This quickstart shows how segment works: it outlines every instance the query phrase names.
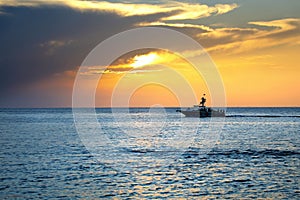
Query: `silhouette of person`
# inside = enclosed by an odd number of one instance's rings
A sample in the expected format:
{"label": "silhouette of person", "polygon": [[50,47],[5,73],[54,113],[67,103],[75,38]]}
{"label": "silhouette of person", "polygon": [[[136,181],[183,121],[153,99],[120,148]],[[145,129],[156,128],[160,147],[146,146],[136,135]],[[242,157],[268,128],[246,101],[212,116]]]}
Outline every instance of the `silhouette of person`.
{"label": "silhouette of person", "polygon": [[205,94],[203,94],[203,98],[202,96],[200,104],[203,108],[205,106],[206,98],[205,99]]}

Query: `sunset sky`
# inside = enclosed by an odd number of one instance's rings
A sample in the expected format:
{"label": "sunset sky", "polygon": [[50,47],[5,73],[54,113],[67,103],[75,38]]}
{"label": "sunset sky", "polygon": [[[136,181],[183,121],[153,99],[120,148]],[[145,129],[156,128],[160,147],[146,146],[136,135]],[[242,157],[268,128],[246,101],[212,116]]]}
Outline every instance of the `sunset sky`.
{"label": "sunset sky", "polygon": [[[178,1],[156,0],[152,1],[134,0],[130,1],[114,0],[110,1],[82,0],[54,0],[50,1],[26,0],[0,0],[0,107],[71,107],[73,84],[78,69],[82,64],[87,55],[100,43],[111,36],[130,29],[142,27],[163,27],[178,31],[188,35],[202,45],[209,54],[216,65],[224,84],[227,106],[300,106],[300,0],[196,0]],[[112,105],[113,92],[118,86],[120,93],[115,105],[122,106],[122,95],[131,94],[128,100],[130,106],[148,106],[159,104],[166,106],[189,106],[193,101],[184,96],[185,86],[178,81],[176,86],[182,93],[172,91],[167,87],[154,83],[163,80],[171,84],[173,80],[177,80],[178,74],[190,83],[190,87],[196,92],[197,102],[203,93],[207,93],[209,105],[211,101],[209,90],[204,77],[199,76],[185,59],[170,51],[158,49],[142,49],[119,56],[110,66],[88,66],[87,76],[94,74],[101,74],[96,95],[96,107],[106,107]],[[128,89],[137,86],[140,82],[146,80],[153,83],[142,86],[133,91]],[[186,55],[188,59],[200,53],[195,50]]]}

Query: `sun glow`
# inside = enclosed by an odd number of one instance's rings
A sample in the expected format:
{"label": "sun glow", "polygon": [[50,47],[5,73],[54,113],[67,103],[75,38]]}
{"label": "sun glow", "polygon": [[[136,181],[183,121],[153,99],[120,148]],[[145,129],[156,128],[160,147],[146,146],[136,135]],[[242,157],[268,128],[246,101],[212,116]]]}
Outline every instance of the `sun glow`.
{"label": "sun glow", "polygon": [[155,53],[148,53],[150,54],[142,55],[136,55],[133,59],[133,63],[130,64],[133,68],[137,68],[142,67],[147,65],[152,64],[157,60],[159,56]]}

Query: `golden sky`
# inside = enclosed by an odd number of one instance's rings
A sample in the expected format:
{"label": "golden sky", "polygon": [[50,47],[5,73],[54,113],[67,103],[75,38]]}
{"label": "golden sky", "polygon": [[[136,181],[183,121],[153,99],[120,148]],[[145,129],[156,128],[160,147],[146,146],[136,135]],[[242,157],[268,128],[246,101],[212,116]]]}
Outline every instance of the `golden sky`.
{"label": "golden sky", "polygon": [[[61,27],[49,30],[38,29],[38,37],[31,38],[29,33],[21,37],[35,48],[40,49],[35,51],[28,48],[31,57],[21,58],[22,64],[16,63],[0,63],[2,65],[14,66],[14,73],[23,66],[19,76],[28,77],[23,79],[17,78],[20,84],[16,84],[0,101],[1,106],[47,107],[71,106],[73,85],[77,70],[89,52],[102,41],[120,32],[134,28],[145,27],[159,27],[168,28],[184,33],[202,45],[211,57],[222,79],[225,91],[227,106],[300,106],[300,67],[300,15],[298,11],[300,7],[299,1],[291,1],[287,3],[280,1],[195,1],[156,1],[152,3],[148,1],[94,1],[72,0],[60,1],[8,0],[0,1],[0,19],[4,22],[13,24],[13,17],[17,18],[22,13],[19,9],[34,11],[46,9],[56,17],[59,9],[69,10],[73,15],[66,15],[67,21],[61,22]],[[207,93],[208,105],[212,102],[209,89],[204,77],[199,74],[187,60],[201,54],[201,50],[192,49],[188,52],[172,52],[167,49],[140,49],[120,56],[109,66],[96,65],[87,67],[86,76],[101,75],[98,85],[95,98],[97,107],[118,106],[123,106],[127,103],[133,107],[152,106],[158,104],[165,106],[189,106],[199,101],[203,93]],[[4,57],[0,62],[8,60],[15,57],[4,51]],[[11,52],[16,51],[16,55],[22,55],[22,48],[15,48]],[[9,70],[2,72],[3,77],[10,77]],[[14,42],[13,34],[14,30],[9,30],[10,38]],[[195,96],[193,100],[188,92],[191,90]],[[10,82],[3,82],[3,87],[8,87]],[[32,18],[32,24],[40,19]],[[32,27],[32,34],[37,33]],[[68,26],[72,28],[63,28]]]}

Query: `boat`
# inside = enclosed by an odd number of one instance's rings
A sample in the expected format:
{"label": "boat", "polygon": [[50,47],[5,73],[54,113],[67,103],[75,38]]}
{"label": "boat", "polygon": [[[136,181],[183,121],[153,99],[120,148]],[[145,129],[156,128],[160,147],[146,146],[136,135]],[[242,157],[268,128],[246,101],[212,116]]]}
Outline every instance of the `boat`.
{"label": "boat", "polygon": [[225,117],[225,111],[221,109],[215,109],[208,107],[196,105],[194,107],[188,108],[185,110],[180,109],[175,111],[180,112],[183,114],[187,117],[196,117],[200,118],[209,117]]}
{"label": "boat", "polygon": [[183,109],[176,110],[176,112],[180,112],[186,116],[187,117],[195,117],[199,118],[212,117],[225,117],[225,112],[223,109],[219,109],[207,107],[205,105],[206,100],[204,96],[206,95],[204,93],[204,95],[201,99],[201,101],[199,105],[195,105],[192,107],[186,108],[188,109],[182,110]]}

